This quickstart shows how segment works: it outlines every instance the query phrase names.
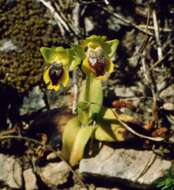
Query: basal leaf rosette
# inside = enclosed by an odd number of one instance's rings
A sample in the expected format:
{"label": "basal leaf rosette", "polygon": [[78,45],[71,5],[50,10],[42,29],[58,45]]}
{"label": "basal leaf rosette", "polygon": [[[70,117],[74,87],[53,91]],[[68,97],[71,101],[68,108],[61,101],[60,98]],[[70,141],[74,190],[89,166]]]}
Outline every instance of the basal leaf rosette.
{"label": "basal leaf rosette", "polygon": [[116,51],[119,41],[116,39],[108,41],[107,40],[105,36],[99,36],[93,35],[89,37],[88,37],[84,40],[81,42],[81,46],[84,50],[85,52],[85,56],[83,60],[82,67],[83,70],[87,75],[92,74],[97,79],[101,80],[105,80],[107,79],[109,74],[113,72],[114,68],[114,63],[113,65],[112,59]]}
{"label": "basal leaf rosette", "polygon": [[61,88],[59,87],[66,87],[69,81],[69,75],[68,68],[71,62],[72,61],[71,56],[69,49],[65,49],[62,47],[56,47],[52,48],[42,47],[40,50],[43,57],[48,67],[47,68],[44,72],[43,77],[44,81],[46,84],[48,88],[48,89],[57,91]]}

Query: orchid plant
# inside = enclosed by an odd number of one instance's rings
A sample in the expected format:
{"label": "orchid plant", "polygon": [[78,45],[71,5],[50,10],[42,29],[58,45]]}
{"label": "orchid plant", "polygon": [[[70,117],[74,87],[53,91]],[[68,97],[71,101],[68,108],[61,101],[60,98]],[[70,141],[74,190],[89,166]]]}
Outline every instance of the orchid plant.
{"label": "orchid plant", "polygon": [[57,91],[62,88],[66,88],[70,79],[69,72],[75,70],[80,66],[82,70],[86,75],[86,79],[84,80],[80,90],[80,94],[78,98],[77,113],[72,119],[68,121],[63,132],[62,143],[62,154],[65,159],[69,161],[72,166],[76,165],[83,156],[85,148],[91,137],[100,141],[107,141],[111,142],[124,140],[124,134],[125,130],[118,122],[111,110],[103,107],[103,97],[102,80],[107,80],[109,76],[114,70],[114,65],[112,60],[115,54],[119,41],[116,39],[108,41],[105,36],[92,35],[83,40],[78,44],[74,44],[71,48],[55,47],[52,48],[42,47],[41,52],[47,65],[47,68],[43,74],[43,78],[48,87],[48,89]]}

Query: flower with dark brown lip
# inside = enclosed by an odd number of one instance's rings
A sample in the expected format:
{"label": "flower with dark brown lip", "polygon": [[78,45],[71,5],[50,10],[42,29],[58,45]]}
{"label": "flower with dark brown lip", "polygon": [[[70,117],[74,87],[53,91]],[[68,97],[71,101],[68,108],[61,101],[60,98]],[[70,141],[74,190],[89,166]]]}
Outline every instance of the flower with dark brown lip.
{"label": "flower with dark brown lip", "polygon": [[85,58],[83,59],[82,68],[83,70],[87,75],[91,73],[96,79],[105,80],[107,79],[109,74],[113,72],[114,68],[114,63],[113,65],[112,59],[116,50],[118,43],[119,43],[118,40],[106,41],[106,37],[104,36],[100,36],[92,35],[81,42],[81,45],[85,52]]}
{"label": "flower with dark brown lip", "polygon": [[69,54],[69,50],[62,47],[58,47],[56,48],[41,48],[41,52],[46,62],[49,66],[45,71],[43,75],[44,82],[47,84],[48,88],[48,89],[57,91],[59,90],[61,86],[66,87],[69,81],[69,78],[68,67],[71,61],[70,55]]}
{"label": "flower with dark brown lip", "polygon": [[89,52],[88,55],[88,61],[89,65],[93,71],[96,75],[96,77],[100,76],[105,74],[106,68],[107,70],[108,61],[104,54],[103,55],[102,50],[101,48],[97,48],[95,49],[89,49],[88,52]]}
{"label": "flower with dark brown lip", "polygon": [[62,66],[64,65],[57,63],[52,64],[44,73],[44,76],[43,77],[45,82],[48,86],[48,89],[57,91],[59,90],[61,86],[66,87],[68,83],[69,79],[69,75],[67,70]]}

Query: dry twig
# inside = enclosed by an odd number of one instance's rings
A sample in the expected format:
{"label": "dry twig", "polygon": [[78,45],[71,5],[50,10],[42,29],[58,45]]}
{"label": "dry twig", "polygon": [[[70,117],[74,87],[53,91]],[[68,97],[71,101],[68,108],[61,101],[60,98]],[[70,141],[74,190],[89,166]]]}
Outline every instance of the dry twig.
{"label": "dry twig", "polygon": [[137,132],[130,127],[124,122],[119,119],[119,115],[112,109],[111,110],[112,112],[116,118],[119,123],[124,127],[131,133],[136,136],[140,138],[147,139],[151,141],[160,142],[164,141],[165,139],[162,137],[152,137],[144,135],[141,134]]}
{"label": "dry twig", "polygon": [[153,33],[152,33],[148,31],[148,32],[143,29],[136,24],[126,18],[122,16],[117,13],[116,13],[109,9],[111,8],[108,7],[106,8],[102,6],[97,4],[96,6],[100,7],[100,8],[114,17],[118,19],[129,26],[131,26],[137,30],[149,36],[153,36]]}
{"label": "dry twig", "polygon": [[[158,60],[162,59],[163,56],[161,43],[160,39],[159,28],[158,23],[156,10],[153,8],[152,13],[152,15],[154,27],[155,36],[157,47]],[[155,1],[157,0],[153,0],[153,3],[157,2]]]}
{"label": "dry twig", "polygon": [[[161,28],[160,26],[159,31],[168,33],[173,32],[174,32],[172,29],[168,28]],[[147,26],[142,24],[141,24],[137,26],[141,27],[139,28],[146,29]],[[148,30],[150,30],[154,31],[155,29],[155,27],[153,26],[148,26]]]}

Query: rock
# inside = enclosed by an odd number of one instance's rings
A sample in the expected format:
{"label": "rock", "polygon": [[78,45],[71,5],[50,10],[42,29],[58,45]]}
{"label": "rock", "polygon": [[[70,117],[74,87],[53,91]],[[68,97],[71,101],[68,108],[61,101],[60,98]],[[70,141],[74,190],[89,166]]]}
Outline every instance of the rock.
{"label": "rock", "polygon": [[122,190],[118,188],[106,188],[100,187],[96,187],[95,190]]}
{"label": "rock", "polygon": [[[171,98],[171,103],[173,99],[174,100],[173,96],[174,84],[173,84],[171,85],[160,93],[160,98],[167,98],[167,99],[169,102]],[[165,84],[162,85],[165,86]]]}
{"label": "rock", "polygon": [[31,168],[28,169],[23,172],[24,181],[25,185],[25,190],[37,190],[38,188],[37,183],[37,179]]}
{"label": "rock", "polygon": [[84,20],[86,28],[86,32],[88,33],[94,29],[94,23],[87,17],[86,16]]}
{"label": "rock", "polygon": [[65,162],[61,161],[62,162],[58,162],[50,163],[44,167],[36,169],[38,174],[41,178],[44,183],[48,185],[48,187],[52,187],[60,185],[66,182],[69,175],[70,170],[68,166]]}
{"label": "rock", "polygon": [[18,50],[19,52],[19,48],[11,41],[13,40],[7,39],[3,40],[1,40],[0,43],[0,52],[4,52],[17,51]]}
{"label": "rock", "polygon": [[2,182],[11,188],[21,189],[22,187],[22,169],[20,163],[19,165],[19,161],[12,156],[7,156],[3,154],[0,154],[0,182]]}
{"label": "rock", "polygon": [[163,108],[168,111],[173,111],[174,109],[174,107],[173,103],[168,102],[163,104]]}
{"label": "rock", "polygon": [[171,168],[172,164],[171,161],[163,160],[158,157],[151,151],[145,151],[130,149],[114,149],[107,146],[104,146],[101,150],[98,155],[92,158],[86,159],[81,160],[79,168],[80,174],[85,175],[92,177],[99,177],[108,180],[108,179],[118,181],[124,184],[128,182],[130,186],[138,187],[139,188],[143,188],[150,187],[154,181],[163,176],[166,171]]}
{"label": "rock", "polygon": [[72,105],[72,96],[68,94],[69,95],[64,94],[64,93],[62,88],[59,92],[47,90],[46,91],[47,100],[49,105],[50,109],[53,109],[65,107],[71,107]]}
{"label": "rock", "polygon": [[134,90],[132,86],[132,89],[131,87],[127,88],[129,87],[125,87],[117,86],[119,87],[115,88],[115,92],[116,96],[124,97],[128,97],[131,96],[129,97],[135,96]]}
{"label": "rock", "polygon": [[42,91],[41,90],[39,86],[34,87],[29,93],[28,96],[25,97],[23,101],[23,104],[20,110],[20,113],[21,115],[34,112],[38,111],[38,110],[43,108],[45,107],[45,103],[43,99],[43,95],[44,96]]}

